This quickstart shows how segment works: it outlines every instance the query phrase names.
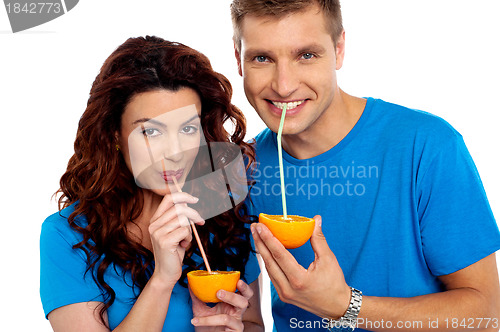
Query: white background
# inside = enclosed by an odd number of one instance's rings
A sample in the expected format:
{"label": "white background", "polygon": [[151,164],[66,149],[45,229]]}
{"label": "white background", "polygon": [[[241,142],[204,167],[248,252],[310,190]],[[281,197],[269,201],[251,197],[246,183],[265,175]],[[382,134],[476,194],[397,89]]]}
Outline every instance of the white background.
{"label": "white background", "polygon": [[[229,0],[211,0],[167,1],[155,0],[133,1],[94,1],[84,0],[65,15],[53,21],[21,33],[12,34],[5,9],[0,8],[0,109],[3,126],[0,131],[2,188],[1,209],[2,213],[1,272],[3,310],[0,314],[0,330],[19,331],[50,331],[50,326],[44,317],[38,293],[39,283],[38,241],[41,223],[50,214],[56,211],[56,204],[50,197],[58,188],[58,182],[71,155],[78,120],[85,108],[90,87],[104,60],[117,46],[131,36],[155,35],[186,44],[203,52],[210,58],[215,69],[229,78],[235,90],[233,102],[243,110],[248,119],[248,139],[264,128],[245,98],[233,55]],[[372,96],[414,108],[422,109],[443,117],[462,133],[479,170],[494,213],[498,217],[500,213],[500,161],[497,153],[500,135],[497,123],[500,107],[497,100],[500,89],[500,51],[498,47],[500,3],[496,0],[467,1],[461,0],[378,1],[366,0],[351,1],[343,0],[343,6],[347,45],[344,67],[338,73],[340,86],[348,93],[358,96]],[[263,294],[266,325],[270,328],[269,291],[266,283]]]}

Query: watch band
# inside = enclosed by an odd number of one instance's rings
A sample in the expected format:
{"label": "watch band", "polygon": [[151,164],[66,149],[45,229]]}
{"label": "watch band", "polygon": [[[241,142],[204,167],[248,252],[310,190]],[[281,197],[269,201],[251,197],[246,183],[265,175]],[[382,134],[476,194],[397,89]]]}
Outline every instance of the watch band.
{"label": "watch band", "polygon": [[350,301],[349,306],[345,314],[337,320],[331,320],[329,324],[328,331],[354,331],[357,325],[357,318],[361,308],[362,300],[362,292],[350,286],[351,290],[351,297]]}

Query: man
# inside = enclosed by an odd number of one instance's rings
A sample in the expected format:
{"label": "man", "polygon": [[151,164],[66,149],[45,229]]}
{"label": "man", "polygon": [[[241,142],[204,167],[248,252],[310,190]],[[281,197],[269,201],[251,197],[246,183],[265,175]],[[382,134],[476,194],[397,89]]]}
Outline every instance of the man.
{"label": "man", "polygon": [[337,84],[336,71],[342,67],[346,47],[339,2],[335,0],[234,0],[231,7],[234,30],[235,54],[247,98],[269,128],[256,137],[257,163],[253,173],[255,184],[250,193],[251,201],[248,205],[253,213],[282,214],[276,136],[284,103],[287,107],[282,139],[288,213],[308,216],[315,215],[316,225],[309,244],[288,252],[263,224],[253,224],[252,231],[257,251],[261,254],[272,283],[272,298],[274,325],[277,332],[304,328],[323,332],[326,327],[343,330],[364,329],[378,331],[394,329],[418,330],[477,329],[497,331],[500,326],[500,290],[495,254],[500,247],[500,235],[475,167],[460,134],[443,120],[424,112],[412,110],[372,98],[364,99],[347,95]]}

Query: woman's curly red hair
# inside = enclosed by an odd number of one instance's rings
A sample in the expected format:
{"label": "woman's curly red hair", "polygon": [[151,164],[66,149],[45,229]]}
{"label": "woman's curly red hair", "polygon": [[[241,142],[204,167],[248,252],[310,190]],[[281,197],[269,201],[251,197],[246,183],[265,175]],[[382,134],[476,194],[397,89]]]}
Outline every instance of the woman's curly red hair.
{"label": "woman's curly red hair", "polygon": [[[89,271],[107,299],[101,309],[101,318],[115,299],[115,293],[104,279],[104,272],[113,264],[131,273],[134,286],[139,291],[143,289],[153,272],[153,253],[128,235],[127,226],[134,222],[142,212],[143,196],[123,158],[116,150],[116,133],[120,131],[121,117],[127,104],[133,96],[140,93],[162,89],[173,91],[186,87],[194,89],[199,95],[202,102],[201,123],[206,142],[228,142],[238,145],[247,162],[247,170],[256,158],[253,147],[245,142],[246,123],[242,112],[231,103],[232,88],[227,78],[213,70],[209,61],[204,55],[180,43],[170,42],[153,36],[129,39],[115,50],[104,63],[92,86],[86,109],[80,120],[74,147],[75,152],[69,161],[67,169],[60,181],[59,209],[75,204],[75,210],[68,219],[70,226],[83,235],[83,240],[73,247],[85,251]],[[244,206],[242,202],[233,209],[213,218],[199,229],[199,234],[207,253],[212,268],[220,270],[232,269],[241,271],[244,275],[245,264],[252,249],[249,240],[249,231],[245,224],[249,221],[244,210]],[[197,246],[193,245],[187,250],[184,260],[185,268],[180,282],[184,285],[187,272],[199,268],[192,255],[199,254]],[[234,130],[232,134],[225,130],[223,124],[228,120],[233,123]],[[88,224],[83,227],[77,222],[77,216],[84,216]]]}

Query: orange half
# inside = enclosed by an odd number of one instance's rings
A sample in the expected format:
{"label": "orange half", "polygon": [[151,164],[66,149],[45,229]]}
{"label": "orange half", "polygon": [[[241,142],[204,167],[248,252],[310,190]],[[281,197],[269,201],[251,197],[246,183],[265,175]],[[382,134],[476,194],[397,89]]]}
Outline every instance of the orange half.
{"label": "orange half", "polygon": [[315,225],[315,221],[313,218],[291,215],[285,220],[283,215],[268,215],[260,212],[259,217],[259,222],[267,226],[276,238],[288,249],[293,249],[301,246],[307,242],[312,235]]}
{"label": "orange half", "polygon": [[240,278],[240,271],[213,271],[210,273],[204,270],[197,270],[188,272],[187,277],[190,288],[194,295],[202,301],[206,303],[214,303],[221,302],[216,295],[217,291],[221,289],[231,292],[235,292],[237,283]]}

